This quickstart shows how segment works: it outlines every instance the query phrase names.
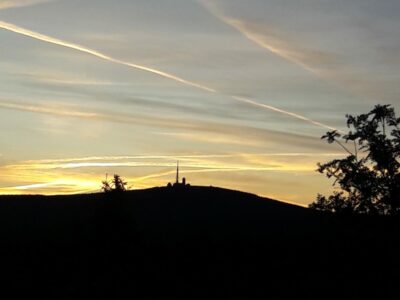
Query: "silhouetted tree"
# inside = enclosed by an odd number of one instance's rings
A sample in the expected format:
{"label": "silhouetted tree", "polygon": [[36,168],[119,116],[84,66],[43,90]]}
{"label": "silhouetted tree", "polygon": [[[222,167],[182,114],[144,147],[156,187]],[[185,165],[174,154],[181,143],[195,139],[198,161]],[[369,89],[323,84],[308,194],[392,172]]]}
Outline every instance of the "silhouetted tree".
{"label": "silhouetted tree", "polygon": [[119,176],[120,175],[114,174],[113,178],[110,183],[108,180],[106,180],[102,181],[102,191],[106,193],[111,192],[122,192],[127,190],[127,186],[126,188],[127,183]]}
{"label": "silhouetted tree", "polygon": [[106,193],[111,192],[112,190],[112,188],[110,182],[106,180],[104,180],[103,182],[102,180],[102,185],[101,190]]}
{"label": "silhouetted tree", "polygon": [[324,164],[318,163],[318,171],[335,180],[333,186],[339,186],[341,191],[337,191],[328,197],[318,195],[316,201],[309,206],[314,209],[342,213],[357,213],[394,215],[400,213],[400,118],[396,118],[394,110],[390,105],[376,105],[371,112],[357,116],[346,115],[347,125],[350,130],[348,134],[343,135],[337,131],[328,132],[321,139],[326,139],[328,143],[337,143],[348,155],[342,159],[335,159]]}

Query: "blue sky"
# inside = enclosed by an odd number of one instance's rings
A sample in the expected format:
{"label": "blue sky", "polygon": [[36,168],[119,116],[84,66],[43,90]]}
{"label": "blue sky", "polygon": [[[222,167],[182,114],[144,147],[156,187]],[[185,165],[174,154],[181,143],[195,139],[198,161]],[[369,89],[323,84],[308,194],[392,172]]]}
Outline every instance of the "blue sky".
{"label": "blue sky", "polygon": [[70,193],[98,190],[105,173],[118,173],[127,179],[134,188],[162,185],[173,179],[173,165],[179,159],[187,179],[194,184],[215,185],[239,189],[301,204],[310,203],[318,192],[328,192],[332,184],[315,170],[317,162],[327,161],[342,154],[340,149],[319,140],[330,127],[344,130],[344,114],[368,112],[376,103],[393,105],[399,112],[400,71],[400,5],[399,1],[257,0],[246,1],[230,0],[148,0],[144,1],[66,0],[51,1],[7,0],[0,3],[0,193]]}

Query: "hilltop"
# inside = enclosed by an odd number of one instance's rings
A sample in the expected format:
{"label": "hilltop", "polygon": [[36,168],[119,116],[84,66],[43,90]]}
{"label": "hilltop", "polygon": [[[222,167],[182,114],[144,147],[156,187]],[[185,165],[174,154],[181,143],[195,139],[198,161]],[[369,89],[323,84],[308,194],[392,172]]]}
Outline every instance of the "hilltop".
{"label": "hilltop", "polygon": [[3,259],[2,271],[8,276],[5,286],[24,295],[48,295],[56,299],[70,299],[79,295],[108,299],[142,295],[150,297],[237,296],[273,295],[286,296],[305,295],[323,297],[326,293],[357,298],[366,294],[381,297],[393,295],[397,285],[399,223],[393,218],[341,217],[319,212],[246,193],[218,188],[193,186],[173,188],[156,188],[126,192],[119,194],[91,194],[64,196],[0,196],[0,232],[2,239],[0,254]]}

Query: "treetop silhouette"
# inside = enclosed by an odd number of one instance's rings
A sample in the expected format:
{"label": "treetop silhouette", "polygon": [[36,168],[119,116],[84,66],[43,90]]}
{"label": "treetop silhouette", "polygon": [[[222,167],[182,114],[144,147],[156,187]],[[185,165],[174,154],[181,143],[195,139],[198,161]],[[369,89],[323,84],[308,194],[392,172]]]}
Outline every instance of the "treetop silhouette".
{"label": "treetop silhouette", "polygon": [[106,180],[102,181],[102,191],[106,193],[113,192],[123,192],[127,190],[127,186],[126,188],[127,183],[119,176],[121,175],[114,174],[113,177],[114,178],[110,181]]}
{"label": "treetop silhouette", "polygon": [[400,210],[400,118],[396,117],[394,109],[389,105],[376,105],[370,112],[356,116],[346,115],[349,132],[343,135],[336,130],[328,132],[321,137],[331,144],[336,143],[348,154],[345,158],[333,160],[323,164],[318,163],[318,172],[325,173],[328,178],[334,178],[333,185],[341,190],[327,197],[319,194],[315,202],[309,206],[314,209],[342,213],[357,213],[391,215],[398,215]]}

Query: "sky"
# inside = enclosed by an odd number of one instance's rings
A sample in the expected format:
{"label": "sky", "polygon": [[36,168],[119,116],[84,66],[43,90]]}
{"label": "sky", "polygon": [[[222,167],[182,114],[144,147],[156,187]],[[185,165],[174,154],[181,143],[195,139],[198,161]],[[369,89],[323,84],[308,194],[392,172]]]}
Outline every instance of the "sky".
{"label": "sky", "polygon": [[400,2],[396,0],[214,0],[0,0],[0,194],[65,194],[99,191],[106,174],[120,174],[133,189],[165,185],[174,179],[176,161],[180,160],[181,172],[191,184],[231,188],[302,205],[312,202],[318,193],[326,194],[332,191],[332,182],[316,171],[317,164],[346,155],[338,146],[328,144],[319,138],[327,131],[335,129],[346,131],[345,115],[366,113],[377,104],[392,104],[398,113],[400,108]]}

